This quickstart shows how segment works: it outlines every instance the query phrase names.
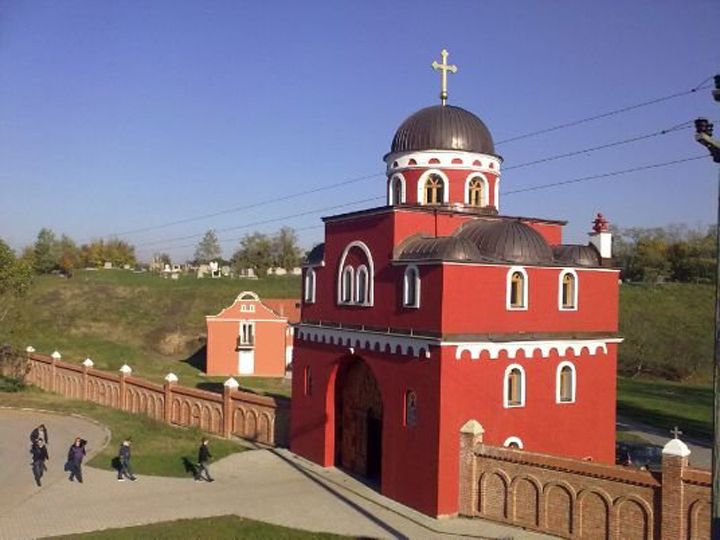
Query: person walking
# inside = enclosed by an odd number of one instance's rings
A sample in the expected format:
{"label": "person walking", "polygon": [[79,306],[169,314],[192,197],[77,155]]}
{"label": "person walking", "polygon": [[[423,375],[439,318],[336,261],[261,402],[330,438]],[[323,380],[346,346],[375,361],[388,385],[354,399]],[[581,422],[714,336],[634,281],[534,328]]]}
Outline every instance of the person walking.
{"label": "person walking", "polygon": [[[208,466],[209,461],[212,457],[208,444],[209,442],[207,438],[202,438],[198,453],[198,469],[195,478],[196,482],[204,479],[209,482],[213,482],[214,480],[210,474]],[[205,478],[201,475],[205,472]]]}
{"label": "person walking", "polygon": [[47,469],[46,462],[49,458],[47,448],[43,439],[39,437],[33,444],[30,451],[32,456],[32,468],[35,481],[38,487],[41,487],[41,479],[45,470]]}
{"label": "person walking", "polygon": [[69,480],[72,481],[76,478],[79,483],[83,483],[82,472],[82,462],[86,454],[86,450],[85,447],[87,442],[79,437],[76,437],[68,452],[68,457],[66,466],[70,472]]}
{"label": "person walking", "polygon": [[30,440],[33,445],[37,440],[41,439],[44,441],[45,445],[49,444],[49,438],[47,429],[44,424],[40,424],[33,429],[30,435]]}
{"label": "person walking", "polygon": [[131,456],[131,439],[129,437],[124,440],[120,446],[118,455],[119,461],[118,476],[117,481],[125,481],[125,477],[129,478],[132,482],[137,479],[133,473],[130,462]]}

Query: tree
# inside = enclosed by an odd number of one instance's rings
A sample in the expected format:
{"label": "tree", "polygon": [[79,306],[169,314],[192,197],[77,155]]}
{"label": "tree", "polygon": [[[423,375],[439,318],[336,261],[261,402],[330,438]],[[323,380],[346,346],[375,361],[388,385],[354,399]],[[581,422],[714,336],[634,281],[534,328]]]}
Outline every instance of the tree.
{"label": "tree", "polygon": [[221,257],[222,251],[215,231],[211,229],[207,231],[197,246],[194,258],[196,264],[208,263]]}
{"label": "tree", "polygon": [[272,242],[274,265],[283,268],[288,272],[299,265],[301,257],[301,252],[297,244],[297,236],[293,228],[287,227],[283,227],[274,237]]}
{"label": "tree", "polygon": [[34,247],[34,270],[39,273],[49,273],[58,268],[59,258],[59,245],[55,233],[51,230],[43,227],[39,232]]}
{"label": "tree", "polygon": [[273,242],[267,235],[255,231],[255,233],[247,235],[241,240],[240,245],[232,257],[232,262],[237,270],[252,268],[258,277],[263,277],[267,275],[267,270],[273,266]]}
{"label": "tree", "polygon": [[58,267],[66,275],[71,276],[73,270],[77,267],[80,262],[80,251],[73,240],[67,235],[63,234],[58,244]]}
{"label": "tree", "polygon": [[5,318],[10,308],[13,299],[25,293],[31,282],[32,276],[32,269],[28,262],[16,258],[12,249],[0,238],[0,322]]}

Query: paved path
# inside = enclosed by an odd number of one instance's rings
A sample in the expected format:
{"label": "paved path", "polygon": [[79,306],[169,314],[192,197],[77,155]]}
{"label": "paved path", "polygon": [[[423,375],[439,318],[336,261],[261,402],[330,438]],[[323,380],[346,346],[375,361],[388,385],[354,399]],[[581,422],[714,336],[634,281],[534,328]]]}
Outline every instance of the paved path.
{"label": "paved path", "polygon": [[[82,532],[186,518],[234,514],[244,517],[296,528],[375,538],[406,538],[419,539],[472,538],[540,540],[552,537],[478,520],[460,519],[434,520],[381,496],[369,488],[334,469],[325,469],[308,462],[285,450],[252,450],[229,456],[213,465],[210,469],[217,480],[213,483],[196,483],[189,479],[142,476],[137,482],[117,482],[114,472],[85,467],[85,484],[70,483],[62,473],[63,457],[75,432],[91,441],[102,441],[105,433],[100,426],[74,418],[0,409],[0,463],[11,465],[2,469],[0,483],[0,540],[21,539]],[[49,426],[51,465],[47,480],[42,488],[35,488],[25,453],[31,428],[42,421]]]}
{"label": "paved path", "polygon": [[[623,417],[618,417],[617,422],[618,430],[636,434],[642,437],[652,444],[655,444],[662,447],[670,440],[671,436],[667,430],[657,428]],[[691,466],[710,470],[712,461],[712,449],[711,442],[682,437],[683,442],[687,444],[691,452],[689,458],[689,462]]]}

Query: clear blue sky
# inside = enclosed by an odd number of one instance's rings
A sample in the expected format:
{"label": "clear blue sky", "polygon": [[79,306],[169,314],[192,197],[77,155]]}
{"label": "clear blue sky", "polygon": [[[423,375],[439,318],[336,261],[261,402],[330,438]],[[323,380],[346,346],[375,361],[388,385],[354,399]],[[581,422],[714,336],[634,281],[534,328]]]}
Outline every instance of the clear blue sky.
{"label": "clear blue sky", "polygon": [[[0,1],[0,235],[18,249],[31,242],[43,225],[81,241],[248,204],[372,173],[380,175],[338,189],[197,222],[122,236],[137,244],[142,259],[161,249],[181,260],[192,254],[195,239],[153,244],[159,240],[201,233],[209,228],[239,227],[219,235],[228,258],[242,235],[253,230],[272,232],[284,224],[299,228],[303,247],[322,239],[319,216],[346,210],[328,211],[260,226],[241,227],[259,221],[385,194],[382,157],[387,152],[396,127],[415,110],[438,102],[438,77],[429,66],[444,46],[461,71],[450,78],[450,102],[480,115],[498,140],[689,89],[720,70],[720,49],[716,46],[720,4],[712,0],[579,2],[575,1],[365,1],[289,2],[209,1]],[[602,211],[618,226],[658,226],[671,223],[706,224],[715,221],[716,169],[708,159],[616,178],[502,197],[502,213],[570,220],[565,240],[582,242],[595,211]],[[720,121],[720,108],[705,91],[574,128],[497,146],[506,166],[649,133],[705,115]],[[502,191],[702,154],[689,129],[578,157],[504,172]]]}

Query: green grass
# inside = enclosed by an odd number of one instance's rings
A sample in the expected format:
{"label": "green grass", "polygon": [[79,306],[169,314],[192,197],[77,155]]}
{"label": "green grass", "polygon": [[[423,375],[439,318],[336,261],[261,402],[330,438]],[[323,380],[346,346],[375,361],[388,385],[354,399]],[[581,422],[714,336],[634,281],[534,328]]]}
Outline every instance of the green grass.
{"label": "green grass", "polygon": [[88,539],[109,540],[133,540],[137,538],[149,538],[163,540],[207,539],[212,540],[236,539],[311,540],[327,540],[351,538],[325,533],[309,532],[246,519],[235,516],[223,516],[210,518],[182,520],[139,526],[73,535],[54,537],[60,540]]}
{"label": "green grass", "polygon": [[617,408],[618,414],[629,417],[658,428],[667,429],[669,438],[669,430],[677,426],[688,436],[708,439],[712,437],[712,416],[713,394],[711,385],[695,385],[657,380],[635,379],[618,377],[618,401]]}
{"label": "green grass", "polygon": [[[79,414],[97,421],[109,428],[112,437],[109,445],[89,462],[92,466],[103,469],[112,469],[112,458],[117,456],[118,448],[124,438],[130,436],[133,442],[133,453],[132,462],[135,472],[142,475],[150,475],[180,477],[189,476],[183,465],[183,458],[187,457],[191,462],[197,462],[197,451],[201,437],[208,436],[198,430],[173,427],[141,415],[134,415],[85,401],[70,400],[59,395],[31,388],[23,392],[12,393],[0,392],[0,406],[34,408],[58,412]],[[246,450],[246,448],[234,441],[211,437],[211,451],[214,459],[219,459],[230,454]]]}
{"label": "green grass", "polygon": [[[37,277],[27,296],[16,301],[4,322],[0,324],[0,343],[8,342],[22,349],[32,344],[37,351],[48,353],[58,349],[66,361],[79,363],[87,357],[93,358],[96,368],[114,371],[126,363],[132,367],[135,375],[160,383],[168,372],[176,373],[183,385],[216,388],[222,377],[208,378],[203,376],[204,357],[205,315],[215,314],[229,305],[242,290],[254,290],[262,298],[300,298],[300,279],[296,276],[283,277],[273,276],[260,280],[222,279],[198,279],[187,275],[177,281],[165,279],[157,275],[118,270],[77,271],[71,279],[46,275]],[[259,392],[288,396],[291,386],[283,379],[239,378],[241,387]]]}

